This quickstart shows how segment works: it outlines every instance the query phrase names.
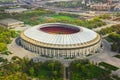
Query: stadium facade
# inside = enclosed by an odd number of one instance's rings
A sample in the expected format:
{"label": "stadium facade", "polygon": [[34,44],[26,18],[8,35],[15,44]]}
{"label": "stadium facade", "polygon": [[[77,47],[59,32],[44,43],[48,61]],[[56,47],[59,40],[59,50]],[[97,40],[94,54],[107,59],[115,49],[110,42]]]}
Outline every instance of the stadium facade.
{"label": "stadium facade", "polygon": [[99,34],[89,29],[79,26],[69,24],[59,23],[47,23],[45,24],[41,24],[30,28],[22,32],[20,36],[20,42],[21,46],[25,48],[26,49],[39,54],[42,55],[52,57],[84,57],[86,55],[90,54],[94,54],[98,51],[100,50],[101,43],[101,39]]}

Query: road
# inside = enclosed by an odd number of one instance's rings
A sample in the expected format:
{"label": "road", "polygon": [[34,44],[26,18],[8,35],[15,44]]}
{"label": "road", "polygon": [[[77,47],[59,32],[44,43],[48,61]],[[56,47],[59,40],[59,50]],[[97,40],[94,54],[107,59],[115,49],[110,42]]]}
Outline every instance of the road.
{"label": "road", "polygon": [[104,49],[100,51],[101,52],[88,57],[89,60],[96,63],[103,62],[105,62],[112,65],[117,67],[120,68],[120,59],[119,59],[115,57],[113,57],[119,53],[112,52],[111,49],[110,43],[109,43],[105,40],[103,40],[103,43]]}
{"label": "road", "polygon": [[66,77],[66,67],[64,67],[64,74],[63,79],[66,80],[67,80]]}
{"label": "road", "polygon": [[68,69],[68,80],[71,80],[70,68],[69,66]]}
{"label": "road", "polygon": [[106,54],[106,52],[111,52],[111,45],[108,41],[104,40],[102,41],[103,43],[103,50]]}

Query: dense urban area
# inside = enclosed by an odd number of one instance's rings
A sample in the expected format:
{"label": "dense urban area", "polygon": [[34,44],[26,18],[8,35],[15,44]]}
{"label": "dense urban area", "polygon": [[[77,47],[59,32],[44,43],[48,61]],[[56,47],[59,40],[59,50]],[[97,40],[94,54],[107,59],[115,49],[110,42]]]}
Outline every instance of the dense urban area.
{"label": "dense urban area", "polygon": [[[120,0],[0,0],[0,80],[120,80]],[[100,34],[101,40],[101,47],[100,51],[96,52],[96,54],[92,54],[92,53],[85,56],[85,58],[78,58],[74,56],[70,58],[66,57],[67,58],[60,58],[45,56],[41,56],[32,52],[22,48],[17,40],[18,39],[20,38],[20,34],[25,30],[36,25],[40,24],[44,24],[45,23],[62,23],[71,24],[84,27],[92,30]]]}

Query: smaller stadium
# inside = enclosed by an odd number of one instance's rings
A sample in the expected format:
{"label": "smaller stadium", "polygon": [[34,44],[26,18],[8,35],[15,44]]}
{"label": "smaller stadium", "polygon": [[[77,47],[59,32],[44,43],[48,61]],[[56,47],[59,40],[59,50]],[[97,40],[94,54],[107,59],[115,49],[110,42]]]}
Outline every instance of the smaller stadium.
{"label": "smaller stadium", "polygon": [[59,23],[45,23],[47,24],[43,24],[37,25],[26,30],[21,33],[20,38],[20,43],[22,47],[30,51],[34,52],[43,56],[56,57],[65,57],[63,58],[69,57],[67,58],[75,57],[79,57],[83,58],[87,55],[90,54],[94,54],[100,50],[101,43],[101,39],[99,34],[89,29],[79,26],[69,24]]}

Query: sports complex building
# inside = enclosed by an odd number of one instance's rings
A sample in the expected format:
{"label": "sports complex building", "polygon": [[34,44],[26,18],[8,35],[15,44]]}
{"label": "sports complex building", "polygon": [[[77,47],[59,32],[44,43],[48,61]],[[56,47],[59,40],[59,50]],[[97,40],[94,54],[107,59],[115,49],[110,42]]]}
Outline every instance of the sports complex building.
{"label": "sports complex building", "polygon": [[21,46],[25,48],[26,49],[39,54],[41,55],[53,57],[84,57],[84,56],[89,54],[93,54],[100,50],[101,42],[101,40],[100,35],[93,31],[83,27],[79,26],[71,25],[72,24],[56,23],[49,23],[45,24],[41,24],[30,28],[22,32],[20,36],[20,42]]}

